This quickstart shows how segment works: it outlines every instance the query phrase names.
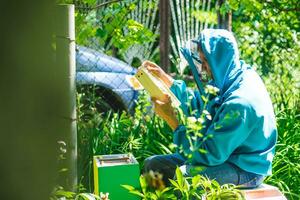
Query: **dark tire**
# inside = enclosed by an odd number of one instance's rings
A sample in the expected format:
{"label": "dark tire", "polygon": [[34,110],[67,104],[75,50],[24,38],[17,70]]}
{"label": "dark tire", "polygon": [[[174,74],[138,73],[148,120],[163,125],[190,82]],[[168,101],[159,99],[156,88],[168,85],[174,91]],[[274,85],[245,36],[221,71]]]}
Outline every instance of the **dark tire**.
{"label": "dark tire", "polygon": [[106,88],[100,86],[94,85],[79,85],[81,86],[77,86],[77,92],[80,96],[78,99],[77,97],[80,108],[79,107],[80,111],[84,119],[91,117],[96,113],[94,112],[104,115],[112,111],[113,112],[120,112],[126,109],[121,99],[117,94],[110,90]]}

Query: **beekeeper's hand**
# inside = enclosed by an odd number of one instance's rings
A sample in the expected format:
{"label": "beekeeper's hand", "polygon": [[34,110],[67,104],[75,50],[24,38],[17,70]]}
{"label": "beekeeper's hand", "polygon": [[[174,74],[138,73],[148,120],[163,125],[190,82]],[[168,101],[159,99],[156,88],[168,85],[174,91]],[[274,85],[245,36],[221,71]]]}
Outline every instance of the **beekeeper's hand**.
{"label": "beekeeper's hand", "polygon": [[161,99],[159,100],[155,98],[152,98],[152,100],[154,104],[154,109],[155,113],[165,120],[172,129],[173,131],[177,128],[179,124],[174,107],[171,104],[171,99],[169,95],[165,94],[165,97],[162,101]]}
{"label": "beekeeper's hand", "polygon": [[145,66],[148,70],[159,78],[170,88],[172,86],[174,79],[162,70],[159,66],[152,62],[148,61],[144,61],[142,65],[143,66]]}

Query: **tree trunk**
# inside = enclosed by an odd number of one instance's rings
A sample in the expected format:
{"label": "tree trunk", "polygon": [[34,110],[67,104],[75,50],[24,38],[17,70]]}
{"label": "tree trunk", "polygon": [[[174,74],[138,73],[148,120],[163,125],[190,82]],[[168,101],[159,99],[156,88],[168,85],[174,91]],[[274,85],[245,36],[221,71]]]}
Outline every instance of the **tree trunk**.
{"label": "tree trunk", "polygon": [[227,13],[224,15],[223,16],[220,12],[220,7],[227,1],[225,0],[218,0],[219,9],[217,10],[218,22],[218,28],[225,29],[229,30],[227,31],[232,31],[232,13],[231,11]]}
{"label": "tree trunk", "polygon": [[169,40],[170,30],[170,7],[169,0],[160,0],[159,3],[159,11],[160,31],[160,39],[159,43],[160,49],[160,65],[165,72],[169,72],[170,71],[169,67],[170,63],[169,58],[170,44]]}

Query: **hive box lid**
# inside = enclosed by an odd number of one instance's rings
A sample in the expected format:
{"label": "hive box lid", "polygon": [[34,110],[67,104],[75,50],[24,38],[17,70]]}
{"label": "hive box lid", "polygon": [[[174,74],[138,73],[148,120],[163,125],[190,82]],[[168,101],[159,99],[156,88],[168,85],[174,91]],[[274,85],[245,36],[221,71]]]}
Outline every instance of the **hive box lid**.
{"label": "hive box lid", "polygon": [[110,155],[100,155],[94,156],[94,162],[95,162],[97,167],[115,166],[122,165],[138,164],[137,160],[136,160],[132,154],[114,154]]}

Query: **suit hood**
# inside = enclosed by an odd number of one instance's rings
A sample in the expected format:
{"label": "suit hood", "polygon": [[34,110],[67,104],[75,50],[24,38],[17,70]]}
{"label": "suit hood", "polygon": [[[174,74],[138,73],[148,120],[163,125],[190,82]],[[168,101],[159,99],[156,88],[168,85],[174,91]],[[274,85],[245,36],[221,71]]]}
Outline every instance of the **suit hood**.
{"label": "suit hood", "polygon": [[[200,45],[205,56],[212,73],[213,77],[213,85],[219,88],[221,94],[225,92],[230,86],[234,81],[238,72],[241,71],[241,66],[239,58],[239,53],[236,40],[233,35],[233,33],[223,29],[206,29],[201,32],[199,37],[195,42]],[[185,58],[188,62],[193,74],[198,87],[201,93],[203,89],[202,83],[197,83],[202,81],[196,80],[200,78],[199,74],[195,74],[195,65],[193,57],[196,54],[190,49],[186,48],[182,48],[181,51]]]}
{"label": "suit hood", "polygon": [[200,33],[199,43],[206,58],[212,73],[214,82],[216,87],[218,87],[221,91],[221,93],[225,92],[234,80],[237,73],[241,68],[239,57],[239,53],[236,40],[231,32],[221,29],[205,29]]}

